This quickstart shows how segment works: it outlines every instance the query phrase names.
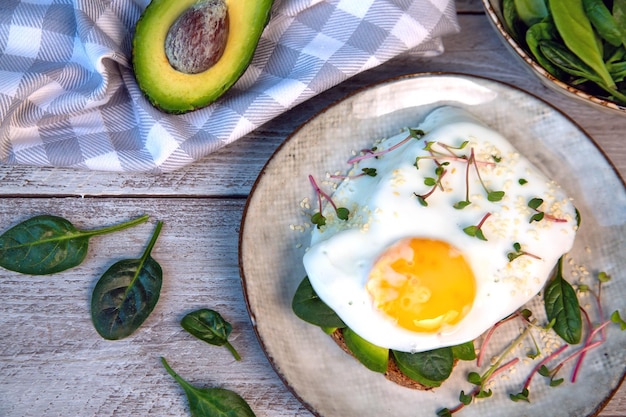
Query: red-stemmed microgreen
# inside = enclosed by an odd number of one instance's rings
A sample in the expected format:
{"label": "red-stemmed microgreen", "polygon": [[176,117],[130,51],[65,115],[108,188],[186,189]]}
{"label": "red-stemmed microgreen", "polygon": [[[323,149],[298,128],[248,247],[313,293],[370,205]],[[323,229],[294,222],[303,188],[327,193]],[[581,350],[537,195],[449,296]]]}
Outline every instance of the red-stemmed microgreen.
{"label": "red-stemmed microgreen", "polygon": [[[480,183],[487,196],[488,201],[493,202],[497,202],[501,201],[505,194],[505,191],[494,191],[489,189],[485,184],[482,178],[478,167],[478,163],[475,157],[474,149],[471,148],[469,157],[467,160],[467,165],[465,175],[465,186],[466,184],[465,200],[462,200],[454,204],[454,208],[458,209],[462,209],[466,207],[472,203],[469,199],[469,175],[470,167],[474,165],[474,168]],[[497,159],[496,162],[500,162]]]}
{"label": "red-stemmed microgreen", "polygon": [[424,184],[432,188],[425,194],[421,194],[413,193],[417,198],[419,202],[422,206],[428,206],[427,198],[429,198],[435,191],[438,187],[442,187],[442,180],[447,171],[445,168],[446,162],[435,169],[436,178],[428,177],[424,178]]}
{"label": "red-stemmed microgreen", "polygon": [[522,249],[521,244],[518,242],[514,242],[513,247],[514,251],[510,252],[507,253],[507,257],[509,261],[510,262],[511,262],[521,256],[525,255],[538,260],[541,260],[542,258],[538,256],[523,250]]}
{"label": "red-stemmed microgreen", "polygon": [[468,381],[474,384],[476,386],[467,394],[463,391],[461,391],[459,397],[459,404],[452,408],[444,408],[437,411],[437,416],[442,417],[450,417],[455,413],[459,411],[466,406],[471,404],[473,399],[487,398],[492,395],[492,390],[484,390],[484,385],[490,380],[512,367],[521,360],[518,358],[514,358],[500,366],[499,364],[489,369],[488,374],[486,373],[482,376],[475,372],[468,373]]}
{"label": "red-stemmed microgreen", "polygon": [[[545,364],[557,357],[561,353],[570,345],[564,344],[558,349],[547,356],[538,363],[533,369],[526,379],[522,388],[520,392],[516,394],[510,394],[510,399],[514,401],[525,401],[529,402],[529,389],[531,381],[533,377],[536,373],[540,373],[543,376],[550,376],[546,372],[547,368]],[[562,380],[557,380],[551,379],[551,386],[556,386],[562,382]]]}
{"label": "red-stemmed microgreen", "polygon": [[372,158],[376,158],[392,151],[402,146],[407,143],[413,139],[421,139],[425,134],[423,130],[409,128],[407,137],[402,140],[394,145],[386,149],[379,151],[377,149],[373,150],[367,150],[361,151],[361,155],[356,156],[348,160],[348,164],[353,164],[360,161]]}
{"label": "red-stemmed microgreen", "polygon": [[567,220],[559,218],[544,212],[539,209],[544,202],[541,198],[537,197],[530,199],[528,203],[528,207],[534,210],[536,212],[531,217],[529,221],[531,223],[536,221],[540,221],[544,219],[555,222],[566,222]]}
{"label": "red-stemmed microgreen", "polygon": [[483,230],[482,232],[482,227],[486,221],[491,215],[488,211],[485,215],[477,225],[473,225],[465,227],[463,230],[467,235],[478,238],[479,239],[485,241],[487,241],[487,239],[484,235]]}
{"label": "red-stemmed microgreen", "polygon": [[330,175],[331,180],[332,179],[353,179],[366,176],[374,177],[378,174],[376,168],[372,168],[366,167],[362,168],[360,173],[352,175]]}
{"label": "red-stemmed microgreen", "polygon": [[335,211],[339,219],[343,220],[347,220],[349,216],[349,210],[344,207],[337,207],[329,195],[324,192],[317,184],[315,180],[312,175],[309,175],[309,179],[316,193],[319,207],[319,211],[315,213],[311,216],[311,222],[316,225],[318,229],[322,226],[326,224],[326,218],[322,215],[323,209],[322,202],[322,198],[326,199],[331,205]]}

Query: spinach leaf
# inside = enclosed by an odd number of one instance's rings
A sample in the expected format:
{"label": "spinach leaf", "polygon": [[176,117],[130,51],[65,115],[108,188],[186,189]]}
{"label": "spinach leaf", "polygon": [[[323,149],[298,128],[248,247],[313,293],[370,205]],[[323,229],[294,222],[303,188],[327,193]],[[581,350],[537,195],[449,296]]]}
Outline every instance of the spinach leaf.
{"label": "spinach leaf", "polygon": [[475,347],[473,341],[469,341],[462,344],[456,345],[451,347],[454,358],[466,361],[470,361],[476,359],[476,352]]}
{"label": "spinach leaf", "polygon": [[556,33],[556,29],[551,19],[546,19],[546,20],[535,24],[528,28],[526,32],[526,43],[531,52],[539,64],[547,71],[556,77],[560,78],[562,74],[561,70],[548,59],[540,49],[540,42],[545,40],[556,41],[555,35]]}
{"label": "spinach leaf", "polygon": [[591,24],[585,13],[583,5],[583,0],[549,0],[549,8],[556,27],[566,46],[577,56],[597,73],[606,87],[614,89],[616,88],[615,84],[604,64],[602,51]]}
{"label": "spinach leaf", "polygon": [[159,298],[162,282],[162,270],[160,266],[150,255],[151,251],[155,244],[163,223],[159,221],[151,239],[140,259],[126,259],[115,263],[104,273],[97,283],[93,291],[91,302],[91,311],[92,321],[97,332],[105,339],[114,340],[125,338],[134,332],[148,317],[156,305]]}
{"label": "spinach leaf", "polygon": [[240,356],[233,346],[229,343],[228,338],[232,330],[232,326],[216,311],[209,309],[201,309],[192,312],[185,315],[181,321],[181,326],[192,335],[199,339],[216,346],[225,346],[232,354],[236,360],[241,360]]}
{"label": "spinach leaf", "polygon": [[531,26],[536,23],[544,19],[548,14],[547,6],[546,5],[545,0],[515,0],[514,2],[518,14],[520,18],[527,26]]}
{"label": "spinach leaf", "polygon": [[96,230],[86,231],[79,230],[67,220],[61,217],[49,215],[39,215],[24,221],[12,227],[0,236],[0,266],[16,272],[33,275],[45,275],[57,273],[79,265],[84,259],[87,253],[89,240],[91,237],[122,230],[149,220],[147,215],[138,218],[124,223]]}
{"label": "spinach leaf", "polygon": [[454,356],[451,347],[445,347],[424,352],[412,353],[391,350],[399,369],[410,378],[415,380],[426,386],[437,387],[450,376],[454,365]]}
{"label": "spinach leaf", "polygon": [[167,371],[179,384],[183,388],[189,402],[191,417],[255,417],[255,414],[245,400],[235,392],[221,388],[198,388],[190,384],[176,373],[169,365],[163,356],[161,359],[163,365]]}
{"label": "spinach leaf", "polygon": [[326,304],[322,301],[313,288],[308,277],[305,277],[299,285],[294,295],[292,302],[292,309],[299,318],[307,322],[323,328],[344,328],[346,326],[336,313]]}
{"label": "spinach leaf", "polygon": [[561,258],[558,263],[555,272],[544,290],[544,305],[548,321],[550,322],[554,321],[553,329],[563,340],[570,344],[576,344],[580,342],[582,334],[582,319],[578,299],[575,290],[562,276],[562,269],[563,259]]}
{"label": "spinach leaf", "polygon": [[612,14],[621,33],[622,41],[622,45],[626,47],[626,0],[613,0]]}
{"label": "spinach leaf", "polygon": [[589,19],[591,24],[596,30],[599,36],[606,41],[614,46],[618,46],[622,44],[622,35],[616,21],[608,8],[604,3],[603,0],[583,0],[583,7],[586,15]]}

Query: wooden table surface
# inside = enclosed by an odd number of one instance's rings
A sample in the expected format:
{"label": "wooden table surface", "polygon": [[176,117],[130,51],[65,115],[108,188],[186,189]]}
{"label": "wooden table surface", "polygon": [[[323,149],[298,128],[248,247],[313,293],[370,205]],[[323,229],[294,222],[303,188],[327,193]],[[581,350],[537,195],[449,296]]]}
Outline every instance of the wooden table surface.
{"label": "wooden table surface", "polygon": [[[71,220],[77,227],[88,229],[120,222],[147,213],[153,220],[128,231],[93,239],[85,263],[73,269],[53,276],[31,277],[0,269],[0,416],[188,416],[188,407],[183,392],[165,372],[158,358],[164,356],[178,373],[196,385],[228,387],[244,397],[259,417],[308,416],[312,415],[283,385],[260,348],[247,312],[238,269],[238,233],[244,204],[255,178],[274,150],[297,126],[334,101],[359,88],[390,77],[417,72],[446,71],[480,75],[516,85],[545,99],[573,118],[593,138],[624,178],[626,174],[626,148],[623,135],[626,130],[626,118],[600,112],[549,91],[515,62],[490,27],[479,0],[457,0],[461,33],[444,38],[445,54],[432,58],[421,58],[408,54],[360,75],[300,105],[238,141],[196,163],[175,172],[161,175],[125,174],[0,165],[0,230],[36,214],[55,214]],[[154,218],[165,224],[152,256],[162,265],[165,278],[159,304],[143,326],[129,338],[114,342],[104,340],[92,329],[88,300],[97,279],[114,260],[140,255],[154,227]],[[225,348],[211,346],[189,336],[178,323],[186,312],[205,307],[216,309],[233,325],[232,341],[244,359],[236,363]],[[625,383],[599,415],[603,417],[626,416]]]}

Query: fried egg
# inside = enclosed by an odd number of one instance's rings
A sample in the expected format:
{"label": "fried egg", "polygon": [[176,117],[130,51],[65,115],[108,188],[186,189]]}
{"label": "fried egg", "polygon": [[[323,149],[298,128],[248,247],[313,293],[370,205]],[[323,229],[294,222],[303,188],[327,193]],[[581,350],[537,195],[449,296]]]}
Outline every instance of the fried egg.
{"label": "fried egg", "polygon": [[[519,309],[542,289],[559,258],[571,249],[577,229],[577,213],[571,200],[561,188],[535,167],[502,136],[462,109],[446,106],[433,110],[418,127],[419,135],[411,135],[409,130],[375,144],[375,148],[354,159],[347,176],[338,182],[331,196],[332,204],[349,209],[348,220],[339,219],[330,203],[322,209],[327,224],[313,229],[310,245],[303,257],[305,270],[316,293],[354,332],[375,345],[404,352],[420,352],[474,340],[500,320]],[[363,169],[375,171],[375,175],[362,175]]]}

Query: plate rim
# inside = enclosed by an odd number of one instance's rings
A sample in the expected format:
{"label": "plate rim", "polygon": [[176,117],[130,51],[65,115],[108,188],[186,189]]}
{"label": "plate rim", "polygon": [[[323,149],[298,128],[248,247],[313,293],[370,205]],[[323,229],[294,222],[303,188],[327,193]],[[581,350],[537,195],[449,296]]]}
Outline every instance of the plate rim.
{"label": "plate rim", "polygon": [[[588,132],[571,117],[556,106],[536,94],[510,83],[490,77],[454,71],[429,71],[411,73],[387,78],[358,88],[324,106],[296,127],[280,143],[264,163],[257,176],[251,188],[243,208],[238,237],[238,266],[242,290],[247,311],[257,340],[272,369],[290,393],[312,414],[316,417],[328,417],[321,414],[307,401],[302,397],[280,371],[273,357],[266,348],[266,344],[258,329],[256,317],[251,304],[246,282],[246,274],[243,264],[243,253],[242,249],[249,208],[256,191],[262,181],[269,166],[274,159],[299,132],[308,124],[336,106],[364,92],[389,84],[417,78],[432,77],[460,77],[468,79],[475,79],[493,83],[515,90],[537,100],[563,117],[584,135],[589,142],[596,149],[622,185],[626,190],[626,180],[621,175],[605,151]],[[596,417],[610,401],[626,380],[626,366],[623,371],[614,389],[598,404],[591,414],[582,417]]]}

